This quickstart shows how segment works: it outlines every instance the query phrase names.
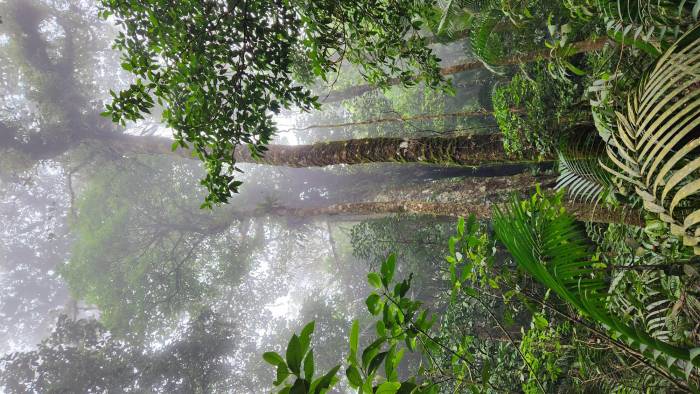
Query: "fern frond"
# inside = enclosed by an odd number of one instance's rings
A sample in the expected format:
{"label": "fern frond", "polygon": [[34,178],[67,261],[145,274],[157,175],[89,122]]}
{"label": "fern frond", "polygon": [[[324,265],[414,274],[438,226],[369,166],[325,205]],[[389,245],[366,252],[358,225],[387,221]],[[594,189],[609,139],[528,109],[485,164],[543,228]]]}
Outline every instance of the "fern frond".
{"label": "fern frond", "polygon": [[473,17],[471,12],[463,7],[463,0],[438,0],[437,5],[441,16],[435,32],[436,35],[450,39],[455,37],[469,28]]}
{"label": "fern frond", "polygon": [[558,149],[559,165],[559,175],[556,186],[556,190],[565,189],[572,200],[581,199],[587,202],[597,202],[604,198],[614,188],[614,184],[609,173],[602,168],[598,163],[605,154],[605,144],[601,139],[589,134],[572,133],[562,141]]}
{"label": "fern frond", "polygon": [[660,43],[667,39],[677,39],[681,32],[681,25],[689,23],[691,19],[691,12],[677,2],[664,0],[598,0],[597,4],[600,12],[604,17],[607,29],[614,38],[621,39],[629,39],[642,42],[653,47],[656,52],[661,48]]}
{"label": "fern frond", "polygon": [[679,347],[653,337],[641,328],[631,326],[609,313],[604,302],[607,296],[607,283],[601,272],[594,269],[589,257],[589,245],[572,217],[564,212],[561,207],[561,195],[551,198],[544,197],[539,192],[529,200],[521,202],[514,198],[504,212],[497,207],[493,219],[494,229],[497,237],[506,247],[518,265],[540,282],[555,292],[560,297],[590,318],[601,324],[615,336],[619,336],[645,356],[649,362],[667,370],[676,377],[687,379],[694,368],[700,367],[700,348],[690,349]]}
{"label": "fern frond", "polygon": [[670,224],[672,234],[683,237],[684,244],[695,247],[695,253],[700,254],[700,157],[700,87],[700,25],[675,42],[657,62],[655,66],[643,80],[636,95],[628,101],[626,114],[616,113],[618,126],[608,141],[607,153],[614,165],[600,164],[612,174],[633,185],[636,192],[642,199],[644,208],[659,215],[660,219]]}
{"label": "fern frond", "polygon": [[481,14],[473,19],[470,40],[471,49],[474,56],[478,59],[491,71],[498,74],[504,73],[496,64],[503,56],[503,46],[499,38],[496,27],[503,19],[503,13],[497,10],[491,10]]}

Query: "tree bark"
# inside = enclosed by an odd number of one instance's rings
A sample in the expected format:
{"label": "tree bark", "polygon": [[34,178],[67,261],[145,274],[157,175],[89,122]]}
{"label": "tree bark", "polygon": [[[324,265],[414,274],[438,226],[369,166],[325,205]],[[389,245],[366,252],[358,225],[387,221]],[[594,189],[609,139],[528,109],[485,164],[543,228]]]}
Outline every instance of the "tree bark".
{"label": "tree bark", "polygon": [[[415,120],[419,121],[454,117],[458,118],[467,117],[484,117],[491,116],[493,112],[482,109],[481,110],[436,114],[424,114],[408,116],[402,116],[382,118],[372,119],[362,121],[332,124],[324,124],[312,125],[301,128],[291,128],[284,130],[280,130],[281,132],[298,131],[304,131],[312,129],[325,128],[329,128],[350,127],[382,123],[399,122],[403,122]],[[513,112],[522,112],[522,109],[514,108]]]}
{"label": "tree bark", "polygon": [[[303,218],[318,217],[341,216],[353,217],[360,216],[373,216],[400,213],[423,214],[444,217],[467,217],[472,213],[479,219],[490,219],[495,206],[504,207],[504,204],[480,204],[455,202],[445,203],[425,202],[425,201],[413,201],[365,202],[337,204],[324,207],[312,208],[296,208],[274,207],[267,211],[268,214],[278,216],[287,216]],[[566,201],[564,205],[567,211],[579,220],[601,223],[618,223],[642,227],[644,223],[639,212],[614,211],[606,208],[595,208],[591,205]]]}
{"label": "tree bark", "polygon": [[[398,138],[371,138],[326,142],[309,145],[268,145],[264,157],[256,161],[245,146],[236,147],[235,155],[238,162],[254,163],[290,167],[319,167],[342,164],[348,165],[385,162],[410,162],[436,164],[450,164],[466,166],[476,166],[490,164],[525,162],[524,160],[511,157],[504,152],[501,134],[489,134],[451,137],[429,137],[404,139]],[[174,155],[186,158],[193,158],[191,150],[179,148],[173,152],[171,148],[173,141],[165,138],[157,137],[143,137],[127,135],[116,135],[106,140],[108,148],[124,154],[159,154]]]}
{"label": "tree bark", "polygon": [[[358,96],[373,90],[378,89],[378,87],[367,84],[353,86],[346,89],[330,93],[321,99],[321,103],[331,103],[341,101]],[[508,57],[500,60],[494,65],[503,66],[512,65],[531,62],[538,59],[548,59],[552,57],[550,49],[544,49],[537,51]],[[578,42],[573,44],[573,50],[572,55],[602,49],[608,40],[606,36],[598,39]],[[485,67],[484,63],[480,61],[474,61],[446,67],[440,69],[440,75],[445,76],[472,70],[480,69]],[[388,81],[389,85],[395,85],[401,83],[397,77]]]}

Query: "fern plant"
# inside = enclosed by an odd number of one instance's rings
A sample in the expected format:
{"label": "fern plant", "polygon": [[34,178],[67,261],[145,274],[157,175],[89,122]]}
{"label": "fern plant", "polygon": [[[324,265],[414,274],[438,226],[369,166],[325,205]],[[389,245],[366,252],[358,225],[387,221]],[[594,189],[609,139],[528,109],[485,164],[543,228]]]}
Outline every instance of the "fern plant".
{"label": "fern plant", "polygon": [[465,0],[438,0],[436,5],[439,11],[439,15],[440,17],[436,27],[434,27],[435,33],[438,36],[453,39],[457,37],[469,28],[473,17],[473,13],[465,7]]}
{"label": "fern plant", "polygon": [[614,338],[621,338],[644,355],[647,363],[679,385],[684,386],[677,379],[690,380],[693,370],[700,367],[700,348],[684,348],[667,343],[651,336],[645,330],[630,325],[609,313],[605,303],[608,284],[603,271],[595,269],[589,254],[589,244],[572,217],[564,211],[561,205],[562,193],[552,197],[546,197],[539,190],[531,199],[522,202],[515,199],[503,210],[497,207],[493,217],[493,223],[496,236],[506,247],[520,267],[586,316],[604,326]]}
{"label": "fern plant", "polygon": [[694,248],[696,254],[700,254],[700,197],[700,158],[698,154],[700,146],[700,90],[697,85],[700,72],[700,24],[682,37],[668,49],[642,81],[636,94],[628,102],[626,114],[616,112],[618,127],[614,129],[608,141],[607,152],[612,165],[601,162],[601,166],[618,178],[630,184],[642,200],[644,208],[659,215],[660,219],[670,224],[672,234],[682,236],[685,244]]}
{"label": "fern plant", "polygon": [[682,26],[690,21],[691,17],[697,20],[697,4],[690,9],[691,1],[647,0],[597,0],[596,4],[600,13],[604,15],[607,30],[611,36],[619,40],[630,38],[630,39],[652,45],[658,50],[666,39],[674,39],[678,37]]}
{"label": "fern plant", "polygon": [[605,198],[614,188],[612,177],[597,163],[605,154],[605,143],[598,137],[589,133],[579,133],[579,128],[575,128],[563,139],[557,151],[559,168],[559,175],[556,186],[557,190],[565,190],[572,200],[580,199],[586,202],[597,202]]}
{"label": "fern plant", "polygon": [[484,12],[474,17],[472,21],[472,29],[470,37],[470,43],[472,54],[484,64],[487,69],[497,74],[503,74],[502,68],[497,65],[498,61],[504,56],[503,46],[497,31],[497,27],[503,19],[504,15],[500,10],[493,9]]}

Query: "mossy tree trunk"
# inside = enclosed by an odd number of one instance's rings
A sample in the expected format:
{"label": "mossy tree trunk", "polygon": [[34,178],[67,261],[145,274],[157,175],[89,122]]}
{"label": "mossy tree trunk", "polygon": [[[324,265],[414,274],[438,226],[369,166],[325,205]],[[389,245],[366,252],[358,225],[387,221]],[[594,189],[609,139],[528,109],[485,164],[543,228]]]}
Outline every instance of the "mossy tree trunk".
{"label": "mossy tree trunk", "polygon": [[[257,160],[252,157],[247,147],[239,146],[235,152],[237,161],[288,167],[318,167],[342,164],[347,165],[388,162],[406,162],[471,166],[505,163],[523,162],[506,154],[504,150],[500,134],[481,135],[448,137],[398,138],[369,138],[327,142],[308,145],[270,145],[262,158]],[[141,137],[125,135],[118,135],[105,141],[108,147],[123,154],[164,154],[192,158],[191,150],[177,148],[176,152],[171,150],[172,140],[158,137]]]}
{"label": "mossy tree trunk", "polygon": [[[265,212],[270,215],[285,217],[298,217],[303,218],[340,216],[349,218],[354,217],[379,216],[402,213],[431,215],[442,217],[467,217],[473,213],[478,219],[490,219],[495,205],[487,203],[482,204],[453,202],[448,203],[419,201],[389,201],[387,202],[364,202],[335,204],[324,207],[310,208],[296,208],[274,207]],[[567,202],[563,203],[567,211],[579,220],[602,223],[619,223],[636,226],[643,226],[643,221],[638,212],[605,209],[588,204]]]}

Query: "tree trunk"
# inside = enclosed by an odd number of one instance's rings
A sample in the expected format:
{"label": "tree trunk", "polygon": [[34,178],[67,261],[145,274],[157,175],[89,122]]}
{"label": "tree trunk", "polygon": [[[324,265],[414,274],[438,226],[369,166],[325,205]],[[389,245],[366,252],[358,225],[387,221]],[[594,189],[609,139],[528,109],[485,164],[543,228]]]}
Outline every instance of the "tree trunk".
{"label": "tree trunk", "polygon": [[[389,202],[365,202],[336,204],[324,207],[312,208],[296,208],[274,207],[266,212],[271,215],[305,218],[316,217],[343,216],[351,217],[364,216],[374,216],[400,213],[423,214],[444,217],[467,217],[472,213],[479,219],[490,219],[495,206],[505,206],[501,204],[480,204],[453,202],[445,203],[418,201],[391,201]],[[602,223],[618,223],[642,227],[644,223],[639,212],[614,211],[606,208],[596,208],[589,204],[565,202],[563,207],[578,220]]]}
{"label": "tree trunk", "polygon": [[[354,86],[343,90],[329,93],[327,96],[321,98],[321,103],[330,103],[337,102],[358,96],[370,91],[377,89],[377,87],[372,85],[364,84]],[[548,59],[552,57],[550,49],[541,50],[509,57],[500,60],[494,65],[503,66],[512,65],[530,62],[539,59]],[[598,39],[578,42],[573,44],[573,51],[571,55],[602,49],[608,40],[606,36]],[[446,67],[440,69],[440,74],[445,76],[472,70],[480,69],[485,67],[484,63],[480,61],[474,61]],[[397,77],[388,81],[390,85],[395,85],[401,83]]]}
{"label": "tree trunk", "polygon": [[[255,160],[246,146],[238,146],[235,152],[237,162],[242,162],[291,167],[319,167],[342,164],[346,165],[386,162],[410,162],[436,164],[451,164],[467,166],[477,166],[490,164],[525,162],[505,154],[500,134],[479,135],[450,137],[396,138],[369,138],[327,142],[308,145],[268,145],[264,157],[259,160]],[[186,158],[192,158],[192,151],[182,148],[172,151],[172,140],[159,137],[142,137],[126,135],[119,135],[106,140],[109,148],[123,154],[161,154],[174,155]]]}
{"label": "tree trunk", "polygon": [[[312,125],[301,128],[291,128],[284,130],[280,130],[281,132],[298,131],[304,131],[312,129],[325,128],[329,128],[350,127],[382,123],[399,122],[403,122],[415,120],[419,121],[454,117],[458,118],[473,117],[482,117],[491,116],[493,112],[481,109],[483,110],[435,114],[425,114],[371,119],[362,121],[332,124],[324,124]],[[513,112],[522,112],[522,110],[516,108]]]}

